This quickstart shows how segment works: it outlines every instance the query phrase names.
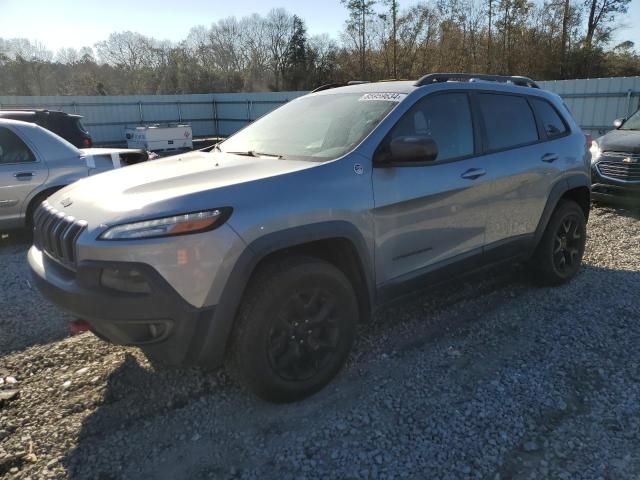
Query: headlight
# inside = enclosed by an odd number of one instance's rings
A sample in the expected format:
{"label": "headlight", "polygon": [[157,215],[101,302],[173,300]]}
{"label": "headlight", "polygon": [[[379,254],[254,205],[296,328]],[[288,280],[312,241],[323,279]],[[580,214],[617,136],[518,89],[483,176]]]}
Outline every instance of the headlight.
{"label": "headlight", "polygon": [[599,159],[601,155],[601,151],[597,142],[598,141],[593,141],[590,149],[591,155],[591,163],[593,164]]}
{"label": "headlight", "polygon": [[224,223],[231,213],[231,208],[216,209],[179,215],[119,225],[114,226],[108,229],[98,237],[102,240],[128,240],[154,238],[195,233],[211,230]]}

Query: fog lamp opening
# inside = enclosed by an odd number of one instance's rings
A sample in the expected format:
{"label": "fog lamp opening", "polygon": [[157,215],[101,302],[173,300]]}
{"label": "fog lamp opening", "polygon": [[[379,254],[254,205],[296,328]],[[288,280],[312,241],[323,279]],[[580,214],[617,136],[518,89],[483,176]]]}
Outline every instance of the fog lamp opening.
{"label": "fog lamp opening", "polygon": [[135,269],[121,268],[105,268],[101,274],[100,282],[102,286],[115,290],[127,293],[135,293],[144,294],[151,293],[151,287],[141,272]]}

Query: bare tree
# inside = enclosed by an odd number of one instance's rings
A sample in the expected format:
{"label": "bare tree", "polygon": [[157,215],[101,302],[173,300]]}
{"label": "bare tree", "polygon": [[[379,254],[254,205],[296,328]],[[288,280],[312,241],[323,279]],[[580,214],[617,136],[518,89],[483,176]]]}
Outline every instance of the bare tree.
{"label": "bare tree", "polygon": [[585,0],[585,5],[589,11],[587,23],[587,30],[584,43],[587,50],[592,50],[594,43],[594,38],[598,33],[601,40],[608,40],[613,29],[612,24],[615,20],[617,15],[626,13],[631,0]]}
{"label": "bare tree", "polygon": [[626,41],[613,48],[609,46],[610,36],[631,0],[545,0],[543,4],[527,0],[422,0],[408,8],[400,8],[394,0],[341,0],[350,12],[339,42],[325,35],[309,37],[303,20],[282,9],[272,10],[269,14],[222,19],[208,26],[193,27],[184,41],[177,43],[162,41],[133,32],[114,33],[93,48],[62,49],[55,56],[41,44],[24,39],[0,39],[0,94],[15,95],[107,95],[150,93],[200,93],[216,91],[310,89],[320,84],[357,78],[378,79],[387,77],[415,78],[432,71],[487,71],[528,75],[540,79],[566,78],[571,75],[640,75],[640,55],[635,45]]}
{"label": "bare tree", "polygon": [[271,55],[271,65],[274,77],[276,91],[280,88],[281,82],[286,68],[288,47],[293,31],[293,16],[289,14],[286,10],[280,8],[271,10],[267,16],[266,33]]}
{"label": "bare tree", "polygon": [[367,46],[367,23],[369,18],[373,13],[373,7],[377,1],[374,0],[341,0],[342,4],[349,10],[349,19],[347,22],[347,31],[355,41],[359,51],[360,59],[360,73],[363,79],[367,78],[366,58]]}
{"label": "bare tree", "polygon": [[[391,33],[392,55],[392,67],[391,71],[393,78],[397,78],[397,42],[398,44],[397,35],[398,19],[399,7],[398,0],[383,0],[383,2],[388,8],[388,16],[390,20],[391,24]],[[386,13],[383,17],[387,17]]]}

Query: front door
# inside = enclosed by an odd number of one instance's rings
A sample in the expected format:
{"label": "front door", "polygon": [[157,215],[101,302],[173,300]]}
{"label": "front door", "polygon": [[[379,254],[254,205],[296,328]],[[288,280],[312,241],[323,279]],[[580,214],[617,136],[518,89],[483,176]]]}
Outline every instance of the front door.
{"label": "front door", "polygon": [[380,146],[399,136],[425,136],[435,141],[439,153],[434,161],[400,166],[393,163],[378,165],[373,170],[374,209],[376,282],[379,288],[392,287],[408,280],[420,280],[422,276],[445,265],[480,255],[484,244],[487,211],[486,204],[491,195],[491,187],[482,157],[476,156],[474,125],[468,93],[463,92],[434,93],[421,99],[397,122]]}
{"label": "front door", "polygon": [[33,190],[44,183],[48,174],[48,170],[45,164],[37,159],[34,153],[20,137],[13,131],[5,127],[0,127],[0,228],[15,228],[23,225],[22,215],[26,208],[25,201]]}

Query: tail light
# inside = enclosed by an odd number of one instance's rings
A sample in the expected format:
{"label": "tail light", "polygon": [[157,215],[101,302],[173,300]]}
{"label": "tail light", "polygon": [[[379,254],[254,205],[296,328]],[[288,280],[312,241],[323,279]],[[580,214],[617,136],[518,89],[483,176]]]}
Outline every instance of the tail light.
{"label": "tail light", "polygon": [[84,139],[83,137],[82,143],[84,147],[91,147],[92,145],[91,139],[86,137]]}
{"label": "tail light", "polygon": [[590,149],[592,145],[592,135],[590,134],[585,134],[585,140],[587,148]]}

